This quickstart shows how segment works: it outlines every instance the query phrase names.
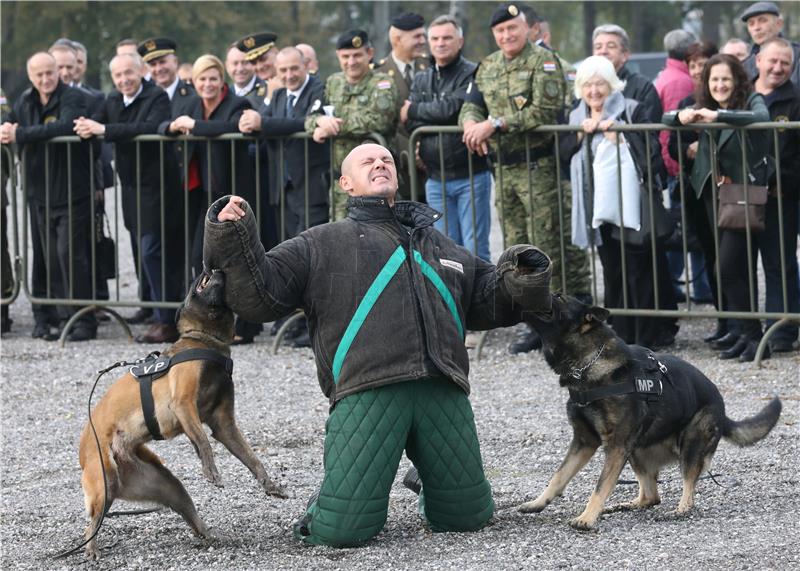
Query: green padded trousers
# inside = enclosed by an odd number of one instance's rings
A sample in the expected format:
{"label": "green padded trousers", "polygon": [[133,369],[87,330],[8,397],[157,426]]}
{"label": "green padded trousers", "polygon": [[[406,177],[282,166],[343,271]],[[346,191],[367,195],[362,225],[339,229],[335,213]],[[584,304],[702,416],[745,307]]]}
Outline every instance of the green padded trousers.
{"label": "green padded trousers", "polygon": [[467,395],[451,381],[441,378],[430,378],[392,384],[347,396],[336,404],[327,421],[324,454],[325,474],[318,498],[309,505],[304,519],[306,535],[295,525],[295,536],[305,542],[339,547],[359,545],[378,534],[386,523],[390,491],[404,450],[418,470],[423,486],[420,501],[427,522],[433,531],[473,531],[482,528],[492,516],[494,508],[490,487],[484,473],[472,408]]}

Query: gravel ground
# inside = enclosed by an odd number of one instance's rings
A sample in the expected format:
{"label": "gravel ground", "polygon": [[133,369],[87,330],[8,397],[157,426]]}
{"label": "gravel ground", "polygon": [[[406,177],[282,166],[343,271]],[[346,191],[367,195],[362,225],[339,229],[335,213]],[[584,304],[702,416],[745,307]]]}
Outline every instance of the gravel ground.
{"label": "gravel ground", "polygon": [[[152,445],[192,495],[204,520],[229,538],[210,546],[194,538],[179,516],[167,511],[107,519],[99,538],[103,559],[88,567],[130,569],[458,569],[576,568],[581,569],[674,569],[690,565],[699,569],[789,569],[800,564],[798,522],[798,417],[800,413],[800,357],[797,353],[771,358],[760,371],[751,365],[722,363],[697,339],[712,326],[709,320],[684,321],[674,352],[698,365],[721,389],[731,418],[740,419],[756,412],[773,393],[784,398],[784,412],[775,430],[757,446],[743,450],[722,442],[712,467],[719,485],[707,479],[700,482],[696,510],[684,519],[673,516],[681,487],[677,466],[662,472],[662,505],[646,511],[603,516],[598,533],[575,533],[566,523],[582,510],[601,470],[598,456],[574,480],[562,499],[540,514],[522,515],[515,506],[538,495],[560,462],[571,437],[563,406],[567,398],[539,353],[511,357],[504,352],[514,330],[491,332],[481,362],[472,361],[472,396],[486,469],[498,508],[492,525],[479,532],[466,534],[431,534],[416,513],[416,497],[399,483],[408,461],[404,459],[391,496],[386,529],[364,548],[342,549],[303,546],[292,538],[290,527],[319,483],[327,402],[318,389],[311,351],[285,348],[273,357],[266,333],[254,345],[234,348],[238,423],[271,473],[290,490],[291,499],[266,498],[246,469],[219,444],[211,442],[226,486],[218,490],[202,478],[199,460],[185,436]],[[82,554],[54,562],[48,556],[78,542],[85,524],[77,452],[78,437],[87,417],[86,405],[94,373],[117,360],[138,358],[153,348],[129,344],[116,323],[102,325],[97,341],[59,345],[29,338],[31,319],[26,301],[13,304],[14,331],[2,340],[2,569],[68,568],[85,563]],[[619,484],[610,502],[633,498],[637,486]],[[110,374],[101,380],[100,393],[113,379]],[[119,502],[114,509],[135,509],[135,505]],[[627,467],[621,479],[634,479]]]}

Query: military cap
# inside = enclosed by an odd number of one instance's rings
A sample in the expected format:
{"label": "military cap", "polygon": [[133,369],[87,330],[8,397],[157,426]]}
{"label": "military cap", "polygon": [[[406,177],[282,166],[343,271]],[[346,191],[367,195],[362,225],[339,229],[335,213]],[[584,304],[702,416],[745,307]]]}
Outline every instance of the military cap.
{"label": "military cap", "polygon": [[409,31],[424,27],[424,20],[422,16],[418,14],[409,12],[405,12],[394,17],[391,21],[391,26],[400,30]]}
{"label": "military cap", "polygon": [[153,60],[169,54],[175,54],[177,46],[174,40],[167,38],[151,38],[141,42],[137,47],[138,54],[142,57],[145,62],[149,62]]}
{"label": "military cap", "polygon": [[514,3],[502,3],[493,13],[490,22],[490,28],[517,17],[521,12],[520,7]]}
{"label": "military cap", "polygon": [[355,30],[350,30],[340,35],[336,43],[336,49],[350,49],[355,48],[368,47],[369,43],[369,39],[367,34],[364,30],[353,29]]}
{"label": "military cap", "polygon": [[777,5],[772,2],[764,1],[760,1],[754,3],[747,7],[741,15],[741,20],[745,23],[750,17],[765,13],[781,16]]}
{"label": "military cap", "polygon": [[238,41],[236,47],[241,51],[245,53],[245,60],[250,61],[255,60],[275,46],[277,36],[275,33],[267,31],[248,35]]}

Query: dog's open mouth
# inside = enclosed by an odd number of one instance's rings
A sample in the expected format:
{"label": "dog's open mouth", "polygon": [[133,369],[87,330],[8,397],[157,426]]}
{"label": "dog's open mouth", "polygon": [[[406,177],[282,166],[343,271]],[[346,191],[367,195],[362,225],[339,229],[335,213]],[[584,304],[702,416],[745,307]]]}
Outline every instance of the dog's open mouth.
{"label": "dog's open mouth", "polygon": [[203,291],[210,281],[211,277],[209,273],[204,273],[196,288],[196,293],[200,293]]}

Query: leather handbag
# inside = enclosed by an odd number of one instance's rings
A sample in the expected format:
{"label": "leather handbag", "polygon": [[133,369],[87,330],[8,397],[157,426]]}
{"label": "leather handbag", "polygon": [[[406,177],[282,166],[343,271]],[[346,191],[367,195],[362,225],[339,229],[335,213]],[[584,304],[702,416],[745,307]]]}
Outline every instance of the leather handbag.
{"label": "leather handbag", "polygon": [[673,234],[675,226],[664,205],[659,192],[654,193],[652,197],[652,224],[651,220],[651,204],[650,195],[645,185],[642,189],[640,196],[641,206],[641,225],[639,230],[625,228],[623,233],[617,225],[611,228],[611,238],[618,240],[623,236],[626,244],[635,247],[650,247],[653,233],[657,245],[662,245]]}
{"label": "leather handbag", "polygon": [[113,279],[117,276],[116,257],[116,250],[114,240],[104,232],[103,221],[105,220],[106,229],[110,235],[110,231],[108,219],[103,210],[97,210],[95,216],[95,251],[96,273],[98,279],[105,280]]}
{"label": "leather handbag", "polygon": [[718,198],[719,202],[718,215],[718,227],[722,229],[741,231],[746,231],[749,226],[750,232],[762,232],[765,228],[766,203],[768,196],[768,186],[746,185],[732,183],[725,177],[718,188]]}

